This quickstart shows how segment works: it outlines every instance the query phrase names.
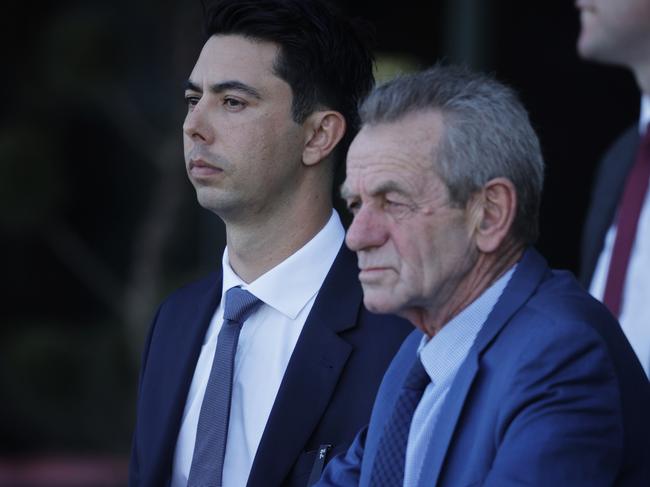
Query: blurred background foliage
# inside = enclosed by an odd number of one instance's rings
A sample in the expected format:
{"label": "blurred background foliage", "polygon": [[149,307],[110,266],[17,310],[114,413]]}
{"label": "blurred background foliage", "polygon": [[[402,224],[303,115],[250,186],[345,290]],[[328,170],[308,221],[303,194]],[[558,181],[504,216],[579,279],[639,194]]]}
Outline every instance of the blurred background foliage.
{"label": "blurred background foliage", "polygon": [[198,211],[194,207],[192,190],[185,181],[180,134],[183,113],[182,86],[202,40],[200,4],[189,7],[182,2],[62,1],[41,5],[29,4],[13,5],[2,21],[2,43],[10,62],[3,78],[3,104],[7,109],[0,125],[0,220],[6,279],[0,345],[0,384],[5,400],[0,402],[0,447],[5,454],[19,455],[55,452],[111,452],[123,454],[128,450],[140,350],[149,321],[161,296],[198,271]]}
{"label": "blurred background foliage", "polygon": [[[0,131],[0,246],[4,279],[0,335],[0,455],[14,459],[53,453],[128,455],[140,352],[149,322],[165,293],[219,265],[224,234],[218,219],[200,209],[185,175],[182,153],[183,86],[203,42],[200,2],[161,0],[60,0],[10,4],[0,21],[2,56]],[[578,60],[573,49],[579,26],[572,2],[517,2],[513,0],[445,0],[385,2],[337,1],[346,13],[375,25],[378,77],[384,79],[443,59],[490,71],[519,90],[542,140],[548,164],[540,247],[554,266],[576,269],[579,235],[595,163],[613,136],[638,115],[638,96],[632,78],[622,70],[588,65]]]}

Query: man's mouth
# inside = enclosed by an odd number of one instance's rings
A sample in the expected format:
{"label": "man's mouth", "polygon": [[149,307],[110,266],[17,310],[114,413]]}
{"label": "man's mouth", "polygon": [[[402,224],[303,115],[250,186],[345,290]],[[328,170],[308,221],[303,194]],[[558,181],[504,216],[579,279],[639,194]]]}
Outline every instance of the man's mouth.
{"label": "man's mouth", "polygon": [[208,163],[202,159],[190,159],[188,167],[188,171],[191,176],[197,178],[202,178],[214,176],[223,172],[222,169],[214,165]]}

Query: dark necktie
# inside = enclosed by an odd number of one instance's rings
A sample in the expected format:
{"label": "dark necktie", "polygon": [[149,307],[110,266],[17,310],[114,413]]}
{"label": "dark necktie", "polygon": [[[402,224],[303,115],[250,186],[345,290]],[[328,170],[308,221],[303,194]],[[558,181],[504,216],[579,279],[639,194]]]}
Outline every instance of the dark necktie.
{"label": "dark necktie", "polygon": [[374,487],[399,487],[403,485],[406,449],[410,426],[414,412],[430,379],[418,357],[404,382],[400,395],[397,400],[391,417],[385,426],[378,447],[373,466],[370,485]]}
{"label": "dark necktie", "polygon": [[221,487],[231,401],[234,361],[240,331],[243,323],[261,303],[259,299],[239,287],[228,289],[225,296],[224,320],[218,336],[217,345],[207,386],[200,412],[194,451],[187,487]]}
{"label": "dark necktie", "polygon": [[647,190],[650,177],[650,127],[648,127],[640,145],[636,160],[627,177],[624,190],[618,212],[616,237],[610,262],[603,301],[613,314],[619,318],[621,312],[623,291],[629,262],[641,211]]}

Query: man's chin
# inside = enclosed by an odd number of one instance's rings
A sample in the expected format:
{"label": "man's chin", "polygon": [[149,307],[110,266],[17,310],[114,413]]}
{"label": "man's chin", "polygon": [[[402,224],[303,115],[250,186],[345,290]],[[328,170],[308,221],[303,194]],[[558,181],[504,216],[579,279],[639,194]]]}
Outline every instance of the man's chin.
{"label": "man's chin", "polygon": [[196,190],[196,195],[199,205],[205,209],[217,214],[220,215],[225,212],[228,212],[230,208],[235,208],[239,206],[231,198],[227,198],[227,195],[212,188],[204,187],[198,187]]}
{"label": "man's chin", "polygon": [[576,48],[579,56],[583,59],[588,60],[593,60],[594,53],[594,49],[593,42],[588,34],[582,31],[579,36],[576,44]]}
{"label": "man's chin", "polygon": [[364,305],[370,312],[378,314],[396,314],[399,308],[394,301],[390,299],[390,296],[385,293],[367,292],[364,289]]}
{"label": "man's chin", "polygon": [[576,46],[578,54],[582,59],[604,64],[621,64],[623,61],[618,60],[616,54],[616,50],[606,42],[599,42],[598,37],[587,32],[582,32],[579,37]]}

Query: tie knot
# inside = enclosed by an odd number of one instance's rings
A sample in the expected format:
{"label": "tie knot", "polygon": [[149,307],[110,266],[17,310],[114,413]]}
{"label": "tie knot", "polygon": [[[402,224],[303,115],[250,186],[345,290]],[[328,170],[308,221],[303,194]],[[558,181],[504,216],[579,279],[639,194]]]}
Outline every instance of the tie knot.
{"label": "tie knot", "polygon": [[405,388],[423,391],[426,387],[431,381],[429,376],[423,366],[421,361],[418,356],[415,361],[404,382],[403,387]]}
{"label": "tie knot", "polygon": [[242,324],[261,303],[259,299],[249,292],[239,287],[233,287],[226,292],[224,314],[224,319]]}

